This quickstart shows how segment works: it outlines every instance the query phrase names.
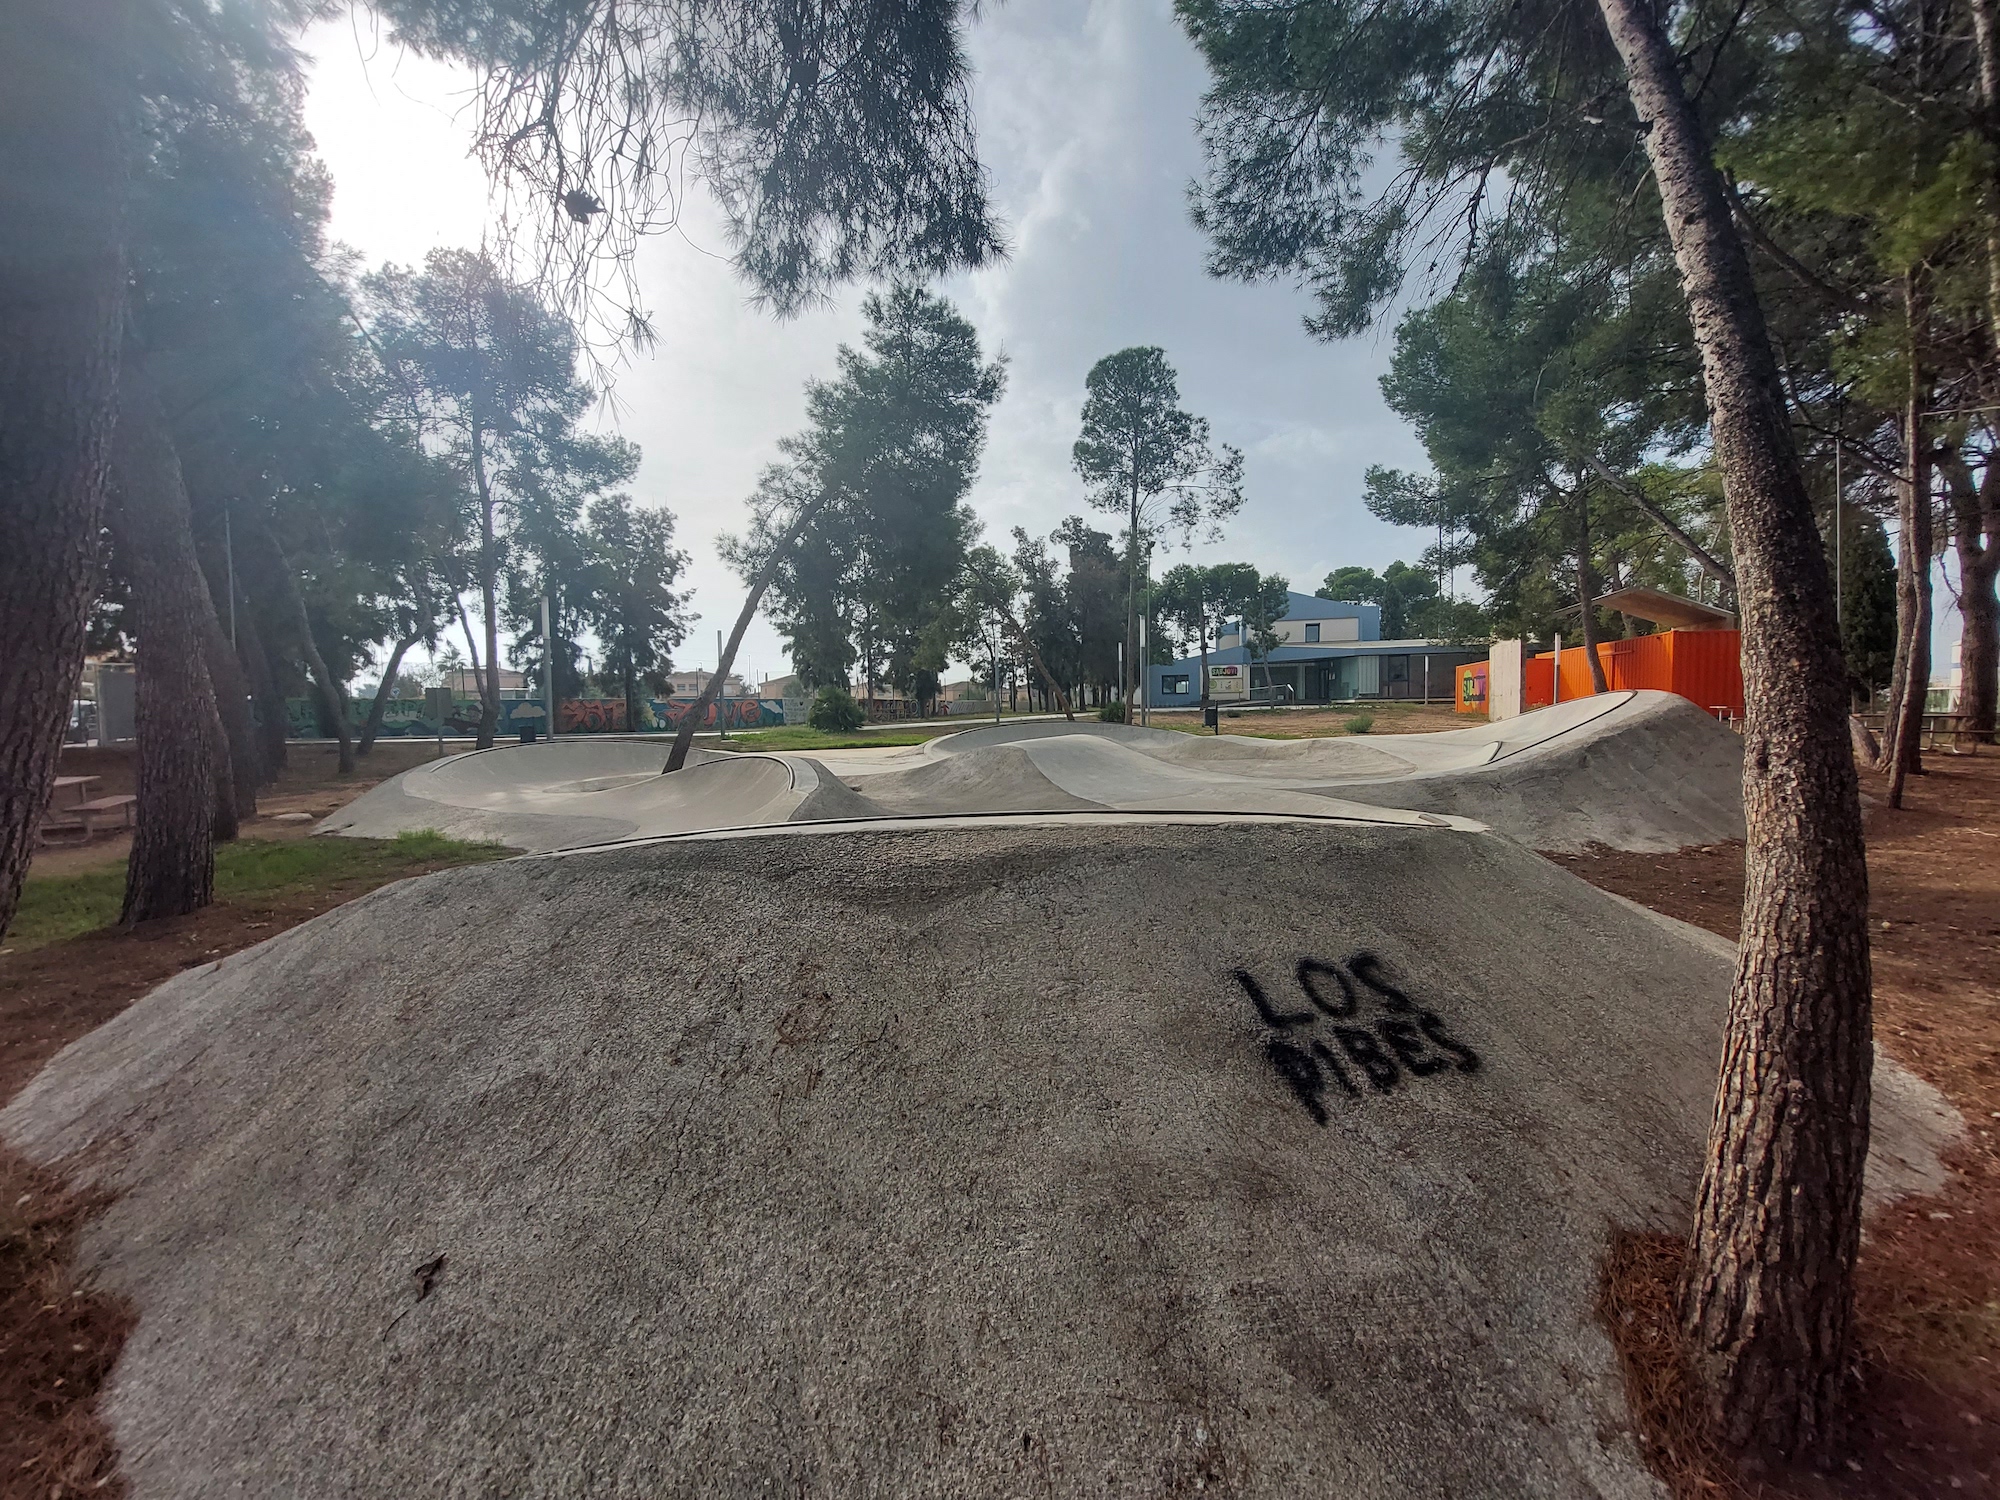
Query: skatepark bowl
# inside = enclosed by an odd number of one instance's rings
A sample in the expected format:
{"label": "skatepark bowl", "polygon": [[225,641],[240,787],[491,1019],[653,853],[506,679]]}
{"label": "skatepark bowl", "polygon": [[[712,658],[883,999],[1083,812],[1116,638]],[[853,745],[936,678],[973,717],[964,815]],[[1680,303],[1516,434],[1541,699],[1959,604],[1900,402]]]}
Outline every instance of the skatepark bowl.
{"label": "skatepark bowl", "polygon": [[[1733,958],[1729,944],[1598,891],[1533,851],[1592,841],[1663,849],[1738,832],[1732,734],[1680,700],[1621,695],[1440,735],[1271,744],[1055,722],[972,730],[911,750],[715,756],[663,778],[653,741],[578,741],[449,758],[384,784],[329,825],[359,835],[423,825],[552,852],[392,884],[246,951],[183,973],[60,1054],[0,1117],[0,1136],[106,1197],[80,1248],[87,1268],[140,1315],[103,1400],[134,1500],[205,1496],[751,1495],[1661,1497],[1631,1435],[1613,1353],[1591,1312],[1610,1227],[1685,1224],[1701,1161]],[[1886,1061],[1878,1064],[1871,1197],[1937,1189],[1958,1118],[1932,1089]]]}

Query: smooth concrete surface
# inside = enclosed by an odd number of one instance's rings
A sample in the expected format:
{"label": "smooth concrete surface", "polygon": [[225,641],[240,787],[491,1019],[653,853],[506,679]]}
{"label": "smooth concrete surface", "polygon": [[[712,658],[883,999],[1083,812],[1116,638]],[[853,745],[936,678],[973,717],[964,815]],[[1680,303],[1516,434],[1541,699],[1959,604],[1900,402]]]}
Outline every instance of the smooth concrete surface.
{"label": "smooth concrete surface", "polygon": [[697,751],[686,771],[660,775],[661,741],[579,738],[452,757],[413,769],[370,791],[322,824],[321,832],[380,837],[423,827],[539,851],[704,830],[812,820],[998,813],[1108,811],[1406,818],[1379,808],[1494,829],[1540,850],[1571,851],[1596,843],[1619,849],[1669,850],[1741,836],[1741,740],[1695,706],[1668,693],[1620,692],[1571,702],[1506,721],[1429,734],[1292,740],[1208,736],[1082,721],[1044,720],[977,726],[912,747],[766,755]]}
{"label": "smooth concrete surface", "polygon": [[[1660,1497],[1632,1443],[1611,1350],[1591,1316],[1599,1260],[1612,1224],[1684,1225],[1703,1151],[1730,969],[1728,950],[1596,890],[1509,840],[1449,827],[1213,816],[1076,814],[909,825],[780,824],[461,869],[387,887],[248,951],[183,974],[61,1054],[0,1118],[0,1136],[110,1195],[80,1246],[86,1270],[140,1314],[105,1398],[133,1500],[290,1496],[1337,1496],[1360,1500]],[[1878,1089],[1877,1146],[1921,1182],[1954,1122],[1930,1090],[1900,1075]]]}

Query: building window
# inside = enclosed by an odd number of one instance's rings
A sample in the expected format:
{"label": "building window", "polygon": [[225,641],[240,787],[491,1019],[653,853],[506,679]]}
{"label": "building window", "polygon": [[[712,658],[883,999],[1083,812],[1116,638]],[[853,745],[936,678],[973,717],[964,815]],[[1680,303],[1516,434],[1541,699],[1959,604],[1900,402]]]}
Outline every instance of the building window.
{"label": "building window", "polygon": [[1191,674],[1163,675],[1162,682],[1162,695],[1175,695],[1184,696],[1190,694]]}
{"label": "building window", "polygon": [[1304,628],[1305,632],[1305,642],[1310,643],[1319,643],[1321,638],[1321,626],[1317,623],[1307,623]]}

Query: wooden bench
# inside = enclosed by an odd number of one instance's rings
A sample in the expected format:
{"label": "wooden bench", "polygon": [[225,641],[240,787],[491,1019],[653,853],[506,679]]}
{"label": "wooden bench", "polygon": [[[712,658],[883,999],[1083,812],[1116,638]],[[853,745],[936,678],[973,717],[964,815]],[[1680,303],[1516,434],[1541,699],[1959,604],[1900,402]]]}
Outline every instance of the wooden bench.
{"label": "wooden bench", "polygon": [[134,825],[137,796],[130,794],[103,797],[81,802],[66,810],[80,814],[87,837],[95,833],[100,825],[100,820],[116,827],[128,827]]}

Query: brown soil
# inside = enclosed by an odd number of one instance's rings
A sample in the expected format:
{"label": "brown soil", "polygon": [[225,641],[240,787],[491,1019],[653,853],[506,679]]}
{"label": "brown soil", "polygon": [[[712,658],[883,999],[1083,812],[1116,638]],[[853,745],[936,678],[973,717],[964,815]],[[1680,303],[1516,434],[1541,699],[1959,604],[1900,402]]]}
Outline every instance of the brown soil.
{"label": "brown soil", "polygon": [[[1933,1198],[1903,1200],[1869,1221],[1858,1271],[1860,1379],[1850,1448],[1829,1475],[1788,1476],[1782,1483],[1733,1473],[1705,1446],[1694,1418],[1669,1309],[1683,1247],[1669,1236],[1619,1236],[1606,1264],[1606,1322],[1625,1359],[1629,1393],[1651,1452],[1678,1496],[1757,1495],[1879,1500],[2000,1494],[2000,1145],[2000,789],[2000,755],[1931,755],[1902,812],[1875,808],[1868,823],[1877,1042],[1944,1092],[1965,1117],[1967,1133],[1947,1158],[1957,1175],[1950,1189]],[[1600,852],[1556,858],[1597,885],[1734,939],[1742,890],[1741,847],[1726,845],[1668,856]]]}
{"label": "brown soil", "polygon": [[[0,1146],[0,1500],[57,1500],[66,1496],[118,1497],[124,1493],[109,1432],[97,1416],[96,1399],[135,1320],[126,1303],[94,1289],[74,1270],[75,1235],[98,1203],[71,1193],[59,1180]],[[417,863],[384,875],[346,878],[256,901],[220,902],[199,912],[122,931],[111,928],[19,953],[0,953],[0,1104],[7,1102],[62,1047],[103,1023],[174,974],[262,941],[386,882],[442,866]],[[435,741],[381,743],[355,774],[339,776],[334,746],[291,746],[288,769],[260,798],[260,817],[244,825],[244,838],[304,838],[314,823],[279,821],[274,814],[303,810],[321,818],[383,778],[436,755]],[[130,835],[118,835],[78,848],[38,850],[31,874],[67,874],[124,862]],[[62,773],[102,775],[101,796],[132,789],[130,752],[71,748],[63,754]]]}

